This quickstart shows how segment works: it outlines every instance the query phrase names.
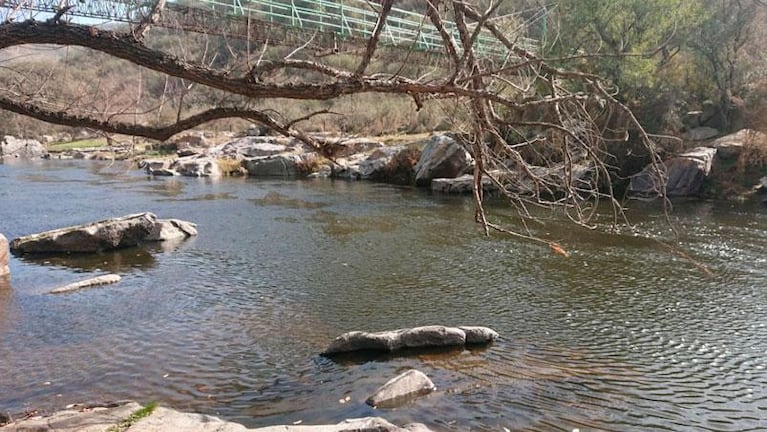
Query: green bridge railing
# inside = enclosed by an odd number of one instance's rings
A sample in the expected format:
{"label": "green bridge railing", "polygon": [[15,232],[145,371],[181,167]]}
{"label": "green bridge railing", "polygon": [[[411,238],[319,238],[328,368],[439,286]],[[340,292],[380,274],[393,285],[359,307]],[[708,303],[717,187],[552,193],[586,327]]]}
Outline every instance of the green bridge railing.
{"label": "green bridge railing", "polygon": [[[190,10],[208,12],[222,18],[235,18],[240,17],[292,27],[332,33],[343,39],[367,39],[372,33],[378,18],[379,5],[375,1],[357,0],[186,0],[169,0],[165,7],[177,10]],[[64,6],[74,6],[65,15],[123,22],[137,22],[151,10],[154,2],[142,0],[0,0],[0,6],[10,9],[54,13]],[[412,48],[422,51],[444,52],[442,38],[425,15],[415,12],[392,7],[380,37],[380,44]],[[505,57],[508,50],[484,29],[475,42],[475,50],[478,55],[486,57]],[[535,51],[539,42],[529,38],[517,38],[517,42],[522,48]],[[455,22],[444,22],[446,29],[456,41],[460,41]],[[518,34],[519,28],[509,30]],[[168,22],[162,22],[166,26],[170,26]]]}

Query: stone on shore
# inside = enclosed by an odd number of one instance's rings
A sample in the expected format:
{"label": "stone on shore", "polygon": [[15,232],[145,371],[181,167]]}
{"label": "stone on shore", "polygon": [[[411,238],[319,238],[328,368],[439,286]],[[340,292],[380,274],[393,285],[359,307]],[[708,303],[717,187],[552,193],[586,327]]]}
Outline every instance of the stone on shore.
{"label": "stone on shore", "polygon": [[39,141],[28,139],[21,139],[10,136],[4,136],[0,141],[0,159],[5,158],[34,159],[46,158],[48,154],[45,148]]}
{"label": "stone on shore", "polygon": [[420,159],[416,165],[415,170],[416,185],[421,186],[429,186],[433,178],[454,178],[460,176],[470,168],[472,163],[472,159],[470,155],[455,139],[448,135],[435,135],[424,148]]}
{"label": "stone on shore", "polygon": [[178,159],[170,168],[176,171],[183,176],[196,177],[221,177],[223,174],[216,160],[210,157],[202,157],[190,156]]}
{"label": "stone on shore", "polygon": [[[661,166],[666,184],[666,196],[671,197],[699,196],[703,191],[704,183],[710,172],[718,149],[706,147],[697,147],[667,161]],[[657,175],[653,171],[653,167],[650,165],[631,179],[629,191],[632,195],[649,196],[656,196],[661,192]]]}
{"label": "stone on shore", "polygon": [[120,282],[121,278],[118,274],[108,274],[106,275],[100,276],[77,282],[69,284],[59,288],[50,291],[51,294],[56,294],[67,293],[87,288]]}
{"label": "stone on shore", "polygon": [[0,276],[4,276],[10,274],[9,265],[9,246],[7,238],[2,234],[0,232]]}
{"label": "stone on shore", "polygon": [[49,416],[38,416],[16,421],[0,428],[1,432],[104,432],[121,421],[127,418],[134,412],[142,407],[134,402],[127,403],[113,406],[82,409],[69,409],[57,412]]}
{"label": "stone on shore", "polygon": [[275,156],[248,158],[243,159],[241,163],[242,167],[246,170],[249,176],[256,177],[294,177],[298,176],[300,172],[299,165],[302,160],[301,156],[294,154],[280,154]]}
{"label": "stone on shore", "polygon": [[414,369],[405,372],[388,381],[366,400],[366,403],[371,406],[381,408],[393,408],[417,397],[428,394],[435,390],[436,388],[432,381],[423,373]]}
{"label": "stone on shore", "polygon": [[373,333],[357,331],[345,333],[336,338],[322,354],[329,355],[340,353],[369,350],[376,351],[393,351],[410,348],[448,347],[464,345],[468,343],[489,343],[497,338],[498,334],[493,329],[478,327],[464,327],[469,330],[470,342],[467,338],[467,331],[461,328],[440,326],[426,326]]}
{"label": "stone on shore", "polygon": [[[250,429],[240,424],[225,421],[214,416],[181,412],[161,407],[156,408],[147,416],[136,421],[131,426],[124,422],[143,407],[133,402],[102,407],[63,410],[46,417],[35,417],[18,420],[0,428],[0,432],[104,432],[110,430],[126,430],[132,432],[161,432],[172,431],[195,432],[365,432],[431,432],[428,428],[421,424],[411,424],[404,427],[399,427],[379,417],[371,417],[346,420],[335,425],[281,425]],[[127,430],[120,424],[130,426]]]}
{"label": "stone on shore", "polygon": [[63,228],[17,238],[12,241],[10,247],[12,252],[18,255],[39,253],[40,254],[73,253],[92,253],[135,246],[148,242],[175,240],[197,235],[195,224],[175,219],[163,220],[158,220],[154,214],[146,212],[91,223]]}

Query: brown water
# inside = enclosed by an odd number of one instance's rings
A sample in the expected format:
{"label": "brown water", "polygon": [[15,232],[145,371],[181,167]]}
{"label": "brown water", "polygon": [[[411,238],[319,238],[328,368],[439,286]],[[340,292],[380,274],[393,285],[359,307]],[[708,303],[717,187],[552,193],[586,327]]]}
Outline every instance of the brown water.
{"label": "brown water", "polygon": [[[419,191],[365,183],[232,179],[148,178],[126,166],[54,161],[33,164],[0,165],[0,230],[9,238],[62,226],[142,211],[198,222],[200,236],[184,243],[84,257],[11,260],[12,278],[0,281],[0,412],[19,412],[29,408],[53,410],[75,402],[131,399],[211,414],[252,426],[301,421],[305,424],[339,421],[350,417],[380,415],[395,423],[422,421],[436,430],[601,430],[738,431],[767,429],[767,215],[764,208],[707,202],[679,204],[672,215],[684,233],[681,246],[689,256],[711,268],[713,276],[654,241],[627,235],[599,234],[552,219],[537,228],[571,250],[567,260],[537,245],[502,237],[484,238],[473,223],[471,201],[460,197],[438,197]],[[380,330],[427,324],[486,325],[498,330],[503,338],[489,348],[374,359],[353,358],[331,361],[317,355],[335,335],[351,330]],[[395,410],[374,410],[363,400],[384,381],[413,366],[428,374],[438,387],[437,393]],[[119,284],[58,296],[45,294],[54,287],[104,272],[117,272],[124,277]],[[668,228],[655,209],[637,209],[630,213],[640,233],[657,234]]]}

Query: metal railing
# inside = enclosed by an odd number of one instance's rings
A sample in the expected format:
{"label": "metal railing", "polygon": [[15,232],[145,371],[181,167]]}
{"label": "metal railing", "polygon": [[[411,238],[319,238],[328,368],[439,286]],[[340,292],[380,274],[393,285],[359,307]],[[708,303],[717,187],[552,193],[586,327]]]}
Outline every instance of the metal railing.
{"label": "metal railing", "polygon": [[[373,1],[359,0],[189,0],[169,0],[166,7],[176,9],[189,9],[208,12],[223,17],[241,17],[293,27],[332,33],[343,39],[366,39],[372,34],[379,15],[380,5]],[[54,13],[64,6],[74,6],[66,15],[125,22],[137,22],[150,11],[153,3],[145,0],[0,0],[0,6]],[[443,39],[426,16],[415,12],[392,7],[379,39],[382,45],[411,48],[421,51],[444,52]],[[484,29],[477,38],[474,47],[476,54],[485,57],[505,57],[508,52],[505,46]],[[445,21],[445,28],[460,48],[460,37],[454,22]],[[517,42],[522,48],[535,51],[538,44],[536,40],[518,37]]]}

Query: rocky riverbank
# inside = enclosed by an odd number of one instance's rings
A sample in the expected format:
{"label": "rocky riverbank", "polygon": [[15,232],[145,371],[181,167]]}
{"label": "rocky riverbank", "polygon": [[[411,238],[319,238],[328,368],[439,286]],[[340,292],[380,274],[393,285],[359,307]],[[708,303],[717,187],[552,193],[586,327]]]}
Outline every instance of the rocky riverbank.
{"label": "rocky riverbank", "polygon": [[[190,132],[148,148],[165,154],[160,157],[143,156],[132,147],[81,149],[75,148],[49,155],[38,141],[4,137],[0,145],[0,157],[5,158],[104,159],[137,158],[138,167],[155,177],[172,176],[214,177],[232,175],[245,175],[255,177],[325,177],[349,180],[366,180],[427,188],[439,193],[464,194],[472,191],[474,161],[460,137],[451,133],[436,133],[429,136],[400,137],[396,140],[358,137],[346,137],[318,134],[313,137],[335,150],[333,161],[321,156],[298,140],[280,136],[262,135],[265,131],[255,128],[240,136],[230,133]],[[658,146],[665,162],[658,167],[663,171],[662,181],[655,173],[655,166],[628,173],[627,195],[642,198],[657,197],[663,183],[668,197],[699,197],[743,200],[764,189],[761,185],[767,185],[767,135],[753,130],[744,129],[733,134],[718,137],[715,131],[688,133],[671,149]],[[599,181],[596,170],[587,163],[574,162],[570,169],[558,165],[530,166],[525,170],[552,185],[563,183],[564,176],[573,176],[586,185]],[[526,173],[514,174],[514,169],[507,169],[506,177],[514,176],[515,180],[504,185],[511,193],[530,194],[539,189],[534,180],[526,179]],[[487,176],[482,187],[489,193],[497,192],[497,185]],[[557,189],[545,193],[558,194]]]}

